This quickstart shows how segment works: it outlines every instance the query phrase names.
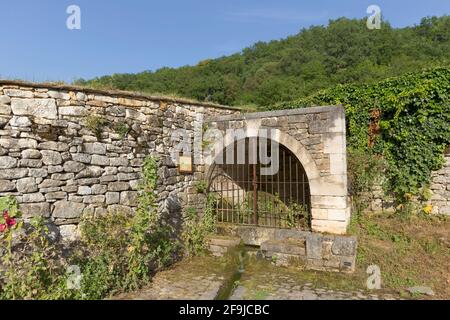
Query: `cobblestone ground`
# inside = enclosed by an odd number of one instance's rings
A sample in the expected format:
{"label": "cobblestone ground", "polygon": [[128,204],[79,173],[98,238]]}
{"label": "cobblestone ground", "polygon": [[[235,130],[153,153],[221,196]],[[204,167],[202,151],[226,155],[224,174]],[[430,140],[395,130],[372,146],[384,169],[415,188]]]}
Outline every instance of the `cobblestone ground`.
{"label": "cobblestone ground", "polygon": [[181,262],[172,267],[171,269],[159,272],[154,277],[151,284],[139,291],[118,296],[114,299],[127,300],[212,300],[216,298],[222,285],[231,275],[232,271],[227,269],[228,262],[223,258],[201,257],[190,260]]}
{"label": "cobblestone ground", "polygon": [[[255,263],[259,266],[246,268],[240,280],[235,281],[233,290],[228,298],[232,300],[392,300],[399,299],[398,295],[384,292],[375,294],[361,289],[331,289],[305,279],[305,272],[286,268],[269,266],[260,262]],[[203,257],[181,262],[168,270],[160,272],[154,277],[152,283],[147,287],[139,291],[119,296],[114,299],[129,300],[214,300],[222,289],[233,282],[236,268],[230,268],[230,262],[222,258]],[[336,276],[342,280],[349,275],[329,275],[330,279]],[[326,278],[323,282],[333,281]]]}
{"label": "cobblestone ground", "polygon": [[316,288],[310,283],[303,283],[289,276],[271,275],[264,275],[264,281],[259,284],[255,285],[255,278],[245,281],[241,281],[230,297],[231,300],[316,300],[394,300],[398,298],[391,294],[370,294],[361,289],[354,291],[335,290],[324,288]]}

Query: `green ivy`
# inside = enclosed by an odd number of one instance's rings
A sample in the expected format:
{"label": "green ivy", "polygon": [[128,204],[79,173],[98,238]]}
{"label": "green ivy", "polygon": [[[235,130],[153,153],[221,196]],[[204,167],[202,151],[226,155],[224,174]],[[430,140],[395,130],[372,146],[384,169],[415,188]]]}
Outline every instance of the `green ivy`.
{"label": "green ivy", "polygon": [[[404,202],[412,195],[418,194],[430,181],[432,171],[440,169],[444,161],[443,154],[444,150],[450,143],[450,67],[440,67],[385,80],[371,85],[340,85],[332,89],[321,91],[311,96],[296,101],[279,104],[274,109],[298,108],[319,105],[343,105],[346,111],[347,123],[348,147],[350,151],[369,152],[383,156],[387,164],[386,174],[387,180],[386,191],[395,195],[398,201]],[[369,126],[373,120],[370,113],[375,110],[380,111],[379,124],[379,132],[372,138],[373,144],[369,144],[370,136]]]}

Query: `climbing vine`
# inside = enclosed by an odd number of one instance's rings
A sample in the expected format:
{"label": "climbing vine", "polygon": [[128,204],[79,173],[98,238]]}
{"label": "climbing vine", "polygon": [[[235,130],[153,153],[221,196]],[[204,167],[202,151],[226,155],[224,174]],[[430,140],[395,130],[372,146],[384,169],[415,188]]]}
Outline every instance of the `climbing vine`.
{"label": "climbing vine", "polygon": [[340,85],[332,89],[320,91],[316,94],[306,98],[277,105],[276,109],[307,107],[317,105],[330,104],[334,105],[341,104],[345,107],[347,120],[348,147],[350,151],[367,152],[382,156],[386,160],[387,167],[385,172],[386,178],[385,191],[393,194],[400,203],[404,203],[413,195],[420,194],[430,181],[432,171],[437,170],[443,165],[443,152],[450,143],[450,68],[440,67],[385,80],[374,84],[366,85]]}

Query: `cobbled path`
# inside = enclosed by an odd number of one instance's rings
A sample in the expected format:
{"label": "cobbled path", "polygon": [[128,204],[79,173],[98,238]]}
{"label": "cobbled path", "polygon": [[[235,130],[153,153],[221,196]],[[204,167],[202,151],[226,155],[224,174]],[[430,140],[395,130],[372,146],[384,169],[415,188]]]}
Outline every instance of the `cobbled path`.
{"label": "cobbled path", "polygon": [[[223,285],[232,279],[233,272],[225,267],[226,262],[210,257],[204,257],[186,262],[181,262],[169,270],[159,272],[153,279],[152,283],[147,287],[139,291],[115,297],[115,299],[126,300],[213,300],[217,297]],[[241,279],[237,281],[229,298],[231,300],[396,300],[400,297],[391,293],[374,293],[361,290],[348,291],[317,287],[295,276],[295,271],[279,269],[276,273],[265,272],[261,269],[251,269],[244,273]]]}

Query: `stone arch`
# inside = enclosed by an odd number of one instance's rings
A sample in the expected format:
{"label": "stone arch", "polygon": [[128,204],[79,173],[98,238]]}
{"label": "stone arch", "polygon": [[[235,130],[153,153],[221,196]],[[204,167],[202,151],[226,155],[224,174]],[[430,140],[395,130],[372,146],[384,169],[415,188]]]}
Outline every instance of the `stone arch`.
{"label": "stone arch", "polygon": [[[286,133],[278,129],[270,129],[273,133],[270,139],[282,145],[292,152],[301,164],[307,175],[310,186],[310,192],[312,196],[320,195],[319,184],[314,182],[320,179],[320,172],[309,152],[303,144]],[[214,144],[213,149],[225,149],[236,141],[231,133],[227,133],[224,138],[224,143],[217,141]],[[246,128],[244,136],[240,137],[241,139],[258,137],[259,128],[252,127],[254,128]],[[214,158],[206,167],[207,177],[210,178],[214,161]]]}

